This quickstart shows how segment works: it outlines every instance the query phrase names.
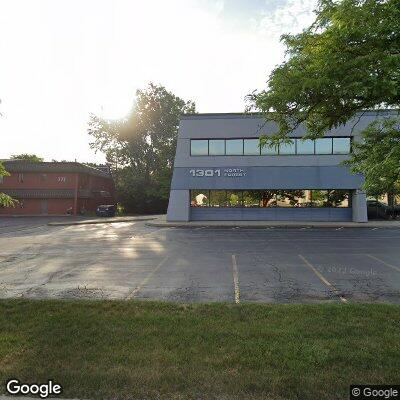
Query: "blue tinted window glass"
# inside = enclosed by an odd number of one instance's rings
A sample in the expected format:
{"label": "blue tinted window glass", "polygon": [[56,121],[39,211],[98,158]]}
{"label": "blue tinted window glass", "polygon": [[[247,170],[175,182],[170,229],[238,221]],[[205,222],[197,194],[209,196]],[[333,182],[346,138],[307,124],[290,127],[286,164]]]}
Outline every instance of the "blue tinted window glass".
{"label": "blue tinted window glass", "polygon": [[315,154],[332,154],[332,138],[321,138],[315,140]]}
{"label": "blue tinted window glass", "polygon": [[191,140],[191,155],[197,156],[198,155],[208,155],[208,140]]}
{"label": "blue tinted window glass", "polygon": [[333,138],[333,153],[336,154],[349,154],[350,152],[350,138]]}
{"label": "blue tinted window glass", "polygon": [[209,142],[209,155],[224,155],[225,153],[225,140],[223,139],[213,140],[215,139],[210,139]]}
{"label": "blue tinted window glass", "polygon": [[314,141],[310,139],[304,139],[306,140],[298,139],[297,140],[297,154],[314,154]]}
{"label": "blue tinted window glass", "polygon": [[258,155],[260,154],[259,139],[244,139],[244,154],[247,155]]}
{"label": "blue tinted window glass", "polygon": [[243,139],[227,139],[226,142],[226,155],[243,155]]}
{"label": "blue tinted window glass", "polygon": [[269,145],[266,145],[261,148],[261,154],[264,155],[277,155],[278,153],[278,148],[275,146],[270,147]]}
{"label": "blue tinted window glass", "polygon": [[286,155],[291,154],[295,154],[295,140],[293,140],[289,143],[281,143],[279,146],[279,154]]}

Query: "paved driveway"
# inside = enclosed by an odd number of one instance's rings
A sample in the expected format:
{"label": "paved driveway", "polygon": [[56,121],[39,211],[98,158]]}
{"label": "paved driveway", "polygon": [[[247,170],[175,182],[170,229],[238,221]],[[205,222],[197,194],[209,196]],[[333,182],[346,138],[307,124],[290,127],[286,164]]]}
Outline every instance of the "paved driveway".
{"label": "paved driveway", "polygon": [[318,229],[314,228],[272,229],[222,229],[200,228],[189,229],[148,227],[142,222],[48,227],[47,220],[35,219],[4,224],[0,219],[0,297],[59,298],[79,298],[156,299],[189,302],[198,301],[215,301],[240,302],[251,301],[288,303],[297,302],[352,302],[359,301],[400,303],[400,229]]}

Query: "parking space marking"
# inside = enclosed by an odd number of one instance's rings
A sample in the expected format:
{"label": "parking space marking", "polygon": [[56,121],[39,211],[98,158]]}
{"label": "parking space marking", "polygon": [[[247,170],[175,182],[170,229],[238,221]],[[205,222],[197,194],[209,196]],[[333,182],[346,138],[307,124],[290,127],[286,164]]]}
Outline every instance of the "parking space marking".
{"label": "parking space marking", "polygon": [[127,294],[125,298],[126,300],[131,299],[143,288],[154,275],[165,263],[168,259],[169,258],[169,254],[164,257],[156,267],[144,278],[140,284]]}
{"label": "parking space marking", "polygon": [[339,290],[333,285],[315,268],[305,257],[300,254],[298,256],[315,274],[331,291],[339,297],[342,302],[347,303],[347,299],[346,299],[341,295]]}
{"label": "parking space marking", "polygon": [[400,272],[400,267],[395,266],[384,261],[375,256],[368,254],[364,254],[370,258],[375,260],[399,272]]}
{"label": "parking space marking", "polygon": [[240,303],[240,294],[239,281],[237,264],[236,255],[234,254],[232,254],[232,271],[233,277],[234,291],[235,303],[238,304]]}

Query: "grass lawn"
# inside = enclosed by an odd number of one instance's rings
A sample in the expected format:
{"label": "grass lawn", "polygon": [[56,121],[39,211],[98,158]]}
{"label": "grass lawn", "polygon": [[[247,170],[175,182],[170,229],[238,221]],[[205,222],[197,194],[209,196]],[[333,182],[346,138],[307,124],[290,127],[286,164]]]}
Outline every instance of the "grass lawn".
{"label": "grass lawn", "polygon": [[[96,399],[317,399],[347,399],[349,385],[353,383],[400,384],[400,306],[388,305],[353,305],[335,304],[323,305],[201,304],[187,305],[167,303],[128,301],[55,301],[1,300],[0,305],[0,382],[14,376],[25,382],[44,382],[51,378],[64,387],[63,397],[74,397]],[[2,382],[0,393],[6,392]]]}

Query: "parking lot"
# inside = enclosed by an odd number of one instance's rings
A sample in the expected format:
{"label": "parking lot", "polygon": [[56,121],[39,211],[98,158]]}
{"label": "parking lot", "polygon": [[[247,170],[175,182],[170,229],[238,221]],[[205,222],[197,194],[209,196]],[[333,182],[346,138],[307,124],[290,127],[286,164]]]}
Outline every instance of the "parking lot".
{"label": "parking lot", "polygon": [[149,299],[189,302],[205,301],[296,303],[331,302],[381,302],[400,303],[400,229],[307,228],[275,229],[158,228],[146,226],[144,222],[67,226],[47,226],[47,219],[37,219],[0,220],[0,297],[55,298]]}

